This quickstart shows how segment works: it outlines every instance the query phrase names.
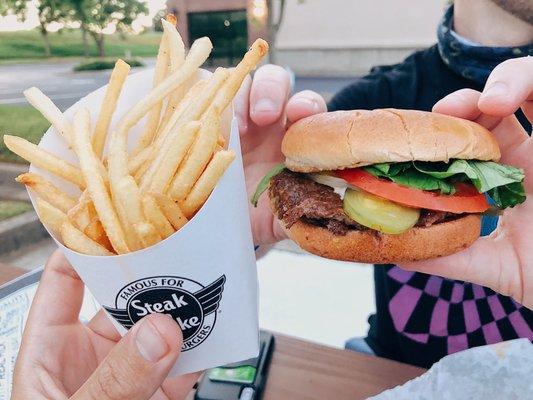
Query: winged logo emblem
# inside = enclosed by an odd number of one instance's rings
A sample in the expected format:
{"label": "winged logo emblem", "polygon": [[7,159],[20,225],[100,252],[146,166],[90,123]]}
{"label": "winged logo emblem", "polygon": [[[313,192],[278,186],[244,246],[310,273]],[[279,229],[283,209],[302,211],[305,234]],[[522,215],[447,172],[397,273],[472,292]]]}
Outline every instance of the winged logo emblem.
{"label": "winged logo emblem", "polygon": [[210,334],[216,320],[216,314],[222,298],[226,276],[222,276],[210,284],[204,287],[197,282],[185,278],[165,276],[145,279],[133,282],[123,288],[117,296],[115,307],[104,306],[105,310],[121,325],[128,330],[141,318],[152,313],[161,313],[170,314],[179,325],[183,333],[184,341],[184,351],[192,348],[202,342]]}

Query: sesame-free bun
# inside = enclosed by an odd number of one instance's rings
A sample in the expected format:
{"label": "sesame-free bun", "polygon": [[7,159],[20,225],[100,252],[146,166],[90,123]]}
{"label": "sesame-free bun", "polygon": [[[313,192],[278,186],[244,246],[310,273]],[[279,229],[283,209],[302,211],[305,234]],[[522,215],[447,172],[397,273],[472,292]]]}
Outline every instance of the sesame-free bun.
{"label": "sesame-free bun", "polygon": [[290,169],[297,172],[310,172],[358,167],[377,163],[415,161],[447,162],[451,159],[499,160],[500,152],[497,142],[487,129],[474,122],[441,114],[421,111],[392,109],[340,111],[318,114],[302,119],[291,126],[285,134],[282,144],[282,151],[286,158],[285,164]]}
{"label": "sesame-free bun", "polygon": [[332,259],[356,262],[380,264],[408,262],[434,258],[455,253],[471,245],[480,236],[481,220],[480,215],[470,214],[450,221],[438,223],[427,227],[415,227],[401,234],[395,235],[384,234],[374,230],[351,230],[345,235],[336,235],[325,228],[309,224],[301,220],[292,225],[289,229],[285,229],[289,237],[303,249],[319,256]]}

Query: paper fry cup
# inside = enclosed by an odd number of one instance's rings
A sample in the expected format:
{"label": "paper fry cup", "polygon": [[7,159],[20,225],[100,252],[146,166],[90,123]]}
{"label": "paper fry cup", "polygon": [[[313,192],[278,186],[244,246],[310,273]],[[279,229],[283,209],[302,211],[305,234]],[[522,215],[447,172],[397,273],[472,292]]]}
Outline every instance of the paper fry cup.
{"label": "paper fry cup", "polygon": [[[171,372],[183,374],[254,357],[259,353],[258,300],[256,265],[249,219],[237,123],[228,110],[221,124],[229,143],[229,148],[235,151],[236,157],[203,207],[185,226],[168,238],[151,247],[127,254],[107,257],[89,256],[77,253],[63,246],[51,230],[50,233],[91,292],[112,318],[113,323],[122,335],[137,321],[150,313],[168,313],[180,325],[184,338],[181,356]],[[113,126],[126,111],[147,94],[151,88],[153,70],[148,70],[129,76],[124,86],[113,122]],[[77,165],[76,157],[54,129],[50,127],[38,146]],[[94,126],[105,91],[105,86],[86,96],[65,112],[69,120],[80,106],[89,108]],[[29,169],[46,176],[58,186],[74,195],[80,194],[72,186],[34,166]],[[134,143],[144,124],[143,120],[130,132],[130,146]],[[207,76],[209,72],[201,71],[200,76]],[[35,200],[30,190],[31,201]]]}

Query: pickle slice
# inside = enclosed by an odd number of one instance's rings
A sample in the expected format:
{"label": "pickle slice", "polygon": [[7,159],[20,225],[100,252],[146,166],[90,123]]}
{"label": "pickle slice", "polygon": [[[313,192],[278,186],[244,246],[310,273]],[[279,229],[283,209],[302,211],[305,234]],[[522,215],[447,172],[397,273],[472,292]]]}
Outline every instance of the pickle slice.
{"label": "pickle slice", "polygon": [[343,207],[347,215],[355,221],[364,226],[388,234],[399,234],[408,230],[414,226],[420,217],[420,210],[415,208],[407,207],[390,201],[363,191],[348,189],[345,194],[343,202]]}

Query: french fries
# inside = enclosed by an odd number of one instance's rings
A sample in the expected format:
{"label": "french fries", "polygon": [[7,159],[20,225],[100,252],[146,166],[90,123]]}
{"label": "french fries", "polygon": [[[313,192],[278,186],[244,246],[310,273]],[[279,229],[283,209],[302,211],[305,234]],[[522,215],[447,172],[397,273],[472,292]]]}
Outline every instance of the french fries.
{"label": "french fries", "polygon": [[128,171],[127,164],[128,157],[127,148],[127,136],[130,129],[151,109],[174,90],[185,82],[199,67],[207,58],[211,51],[212,47],[211,41],[207,38],[200,38],[194,42],[184,63],[178,70],[164,80],[157,86],[143,99],[134,106],[120,121],[116,130],[111,136],[111,141],[113,144],[110,148],[108,156],[108,160],[110,176],[114,174],[122,176],[126,176]]}
{"label": "french fries", "polygon": [[75,198],[67,194],[40,175],[33,173],[25,173],[18,176],[15,180],[18,182],[33,190],[39,198],[41,198],[60,210],[64,213],[66,213],[78,203]]}
{"label": "french fries", "polygon": [[[178,120],[185,111],[188,105],[201,95],[207,85],[207,80],[200,80],[195,83],[182,100],[177,106],[172,115],[165,124],[163,120],[160,127],[155,145],[159,146],[165,139],[168,134],[176,124]],[[157,152],[158,146],[157,149],[153,148],[153,152]]]}
{"label": "french fries", "polygon": [[135,172],[134,177],[136,182],[141,182],[142,179],[151,166],[150,162],[146,162]]}
{"label": "french fries", "polygon": [[144,194],[142,199],[143,207],[144,212],[148,219],[161,235],[164,239],[168,237],[174,233],[174,230],[172,226],[165,215],[161,210],[159,206],[153,196],[149,194]]}
{"label": "french fries", "polygon": [[[142,133],[138,140],[136,147],[133,153],[136,154],[150,144],[156,132],[160,119],[163,103],[162,99],[155,104],[148,114],[148,118],[146,124]],[[170,51],[169,46],[170,42],[169,33],[165,30],[161,40],[156,62],[153,81],[153,86],[156,87],[161,83],[166,76],[169,68],[169,55]],[[163,24],[166,21],[162,20]]]}
{"label": "french fries", "polygon": [[98,157],[102,156],[103,151],[105,144],[110,123],[117,105],[118,99],[121,93],[122,88],[126,78],[130,70],[129,64],[119,59],[116,63],[111,75],[101,107],[98,119],[96,123],[92,139],[94,151]]}
{"label": "french fries", "polygon": [[223,151],[216,152],[204,171],[192,188],[182,205],[183,212],[187,217],[191,217],[205,202],[221,177],[235,157],[235,153],[232,151]]}
{"label": "french fries", "polygon": [[156,166],[150,164],[156,154],[160,153],[163,146],[166,142],[167,137],[171,131],[177,125],[177,122],[181,116],[185,111],[190,103],[200,96],[207,84],[207,80],[201,80],[195,83],[179,104],[169,120],[164,127],[162,126],[154,143],[137,154],[131,157],[128,165],[130,172],[135,175],[136,181],[140,181],[144,175],[149,169],[151,175]]}
{"label": "french fries", "polygon": [[74,149],[78,157],[84,178],[87,183],[88,190],[101,222],[105,229],[112,245],[115,251],[119,254],[129,252],[121,225],[112,205],[111,199],[105,183],[101,175],[97,173],[98,158],[94,152],[90,139],[90,116],[88,110],[82,108],[74,115]]}
{"label": "french fries", "polygon": [[[169,68],[170,72],[174,72],[183,64],[185,56],[185,47],[182,39],[175,27],[177,21],[173,14],[168,14],[166,20],[162,20],[163,29],[168,38],[169,50]],[[183,96],[185,92],[185,87],[181,87],[176,90],[169,96],[164,114],[161,121],[161,125],[165,124],[171,116]]]}
{"label": "french fries", "polygon": [[149,160],[153,157],[154,151],[153,147],[149,146],[140,151],[136,156],[130,158],[128,165],[128,169],[130,174],[132,175],[136,174],[139,170],[145,163],[149,163]]}
{"label": "french fries", "polygon": [[89,193],[86,189],[79,197],[76,205],[72,208],[68,210],[67,214],[71,222],[79,229],[83,231],[91,222],[93,220],[97,218],[97,214],[89,195]]}
{"label": "french fries", "polygon": [[66,221],[68,221],[67,215],[60,210],[41,198],[37,198],[36,205],[36,210],[39,217],[43,223],[53,231],[60,232],[63,224]]}
{"label": "french fries", "polygon": [[153,242],[154,232],[147,220],[142,209],[141,197],[141,193],[133,178],[129,175],[122,178],[118,183],[115,188],[114,198],[124,212],[124,214],[119,214],[125,220],[124,224],[133,228],[133,232],[137,235],[137,237],[144,246],[148,246],[145,244]]}
{"label": "french fries", "polygon": [[204,169],[212,155],[216,146],[220,127],[220,118],[214,110],[202,118],[202,125],[199,134],[190,151],[187,157],[179,168],[172,182],[168,191],[170,195],[175,201],[183,201]]}
{"label": "french fries", "polygon": [[141,187],[142,188],[155,193],[164,193],[167,187],[194,140],[201,124],[195,121],[191,121],[183,127],[182,131],[175,135],[173,141],[159,159],[154,161],[153,165],[156,166],[153,175],[144,177]]}
{"label": "french fries", "polygon": [[177,21],[174,15],[171,14],[167,15],[165,20],[162,20],[162,25],[164,30],[167,34],[168,41],[169,55],[169,68],[171,72],[174,72],[181,66],[185,59],[185,47],[183,41],[181,37],[176,29],[176,25]]}
{"label": "french fries", "polygon": [[[36,194],[36,210],[42,222],[69,248],[83,254],[99,256],[120,255],[154,245],[182,228],[201,208],[235,157],[235,152],[225,149],[225,141],[221,133],[221,116],[232,100],[245,77],[257,64],[268,49],[267,43],[258,38],[235,69],[218,68],[209,79],[197,80],[199,69],[211,52],[212,45],[208,37],[195,40],[187,55],[181,38],[175,28],[176,18],[170,14],[163,23],[164,33],[160,45],[151,91],[120,118],[115,127],[111,125],[130,66],[121,60],[116,63],[93,126],[89,110],[82,108],[77,109],[71,122],[38,88],[30,88],[24,92],[27,99],[48,120],[77,156],[79,167],[20,137],[5,134],[4,141],[9,149],[38,167],[75,186],[82,193],[74,197],[37,172],[23,173],[15,179]],[[131,152],[127,151],[131,129],[146,115],[146,122]]]}
{"label": "french fries", "polygon": [[178,230],[188,222],[187,217],[183,213],[180,207],[169,196],[160,194],[152,194],[156,200],[161,209],[163,213],[172,225],[176,231]]}
{"label": "french fries", "polygon": [[20,137],[8,135],[4,135],[4,144],[14,153],[25,159],[31,163],[56,175],[72,183],[81,189],[85,189],[85,182],[81,175],[80,169],[56,156],[42,149],[36,145]]}
{"label": "french fries", "polygon": [[86,227],[83,232],[90,238],[104,247],[108,250],[112,251],[113,249],[112,245],[101,223],[98,219],[95,219],[89,223]]}
{"label": "french fries", "polygon": [[[122,179],[129,176],[128,169],[128,164],[127,139],[129,130],[144,116],[147,110],[155,106],[175,89],[184,83],[200,66],[207,58],[211,51],[212,47],[211,41],[207,38],[200,38],[194,42],[184,63],[178,70],[168,77],[159,85],[152,90],[145,98],[140,101],[121,119],[115,132],[111,135],[108,156],[109,179],[114,201],[116,207],[122,207],[127,210],[136,215],[141,215],[142,211],[140,201],[130,203],[136,209],[130,209],[124,204],[119,204],[121,196],[118,195],[118,187]],[[130,187],[135,198],[140,200],[139,188],[134,185]],[[129,222],[126,220],[122,220],[123,225]],[[138,222],[147,222],[143,220]]]}
{"label": "french fries", "polygon": [[67,142],[70,146],[72,143],[72,127],[65,117],[53,102],[36,87],[31,87],[23,92],[28,102],[36,109],[53,125],[56,130]]}
{"label": "french fries", "polygon": [[198,120],[206,110],[213,100],[217,91],[223,84],[229,75],[229,71],[223,68],[218,68],[202,90],[201,92],[185,103],[183,108],[177,110],[175,120],[171,120],[162,132],[160,138],[156,144],[156,151],[160,151],[162,147],[168,146],[172,138],[172,131],[176,132],[177,127],[190,121]]}
{"label": "french fries", "polygon": [[67,220],[63,222],[60,230],[62,239],[65,245],[71,249],[80,253],[89,255],[106,256],[112,255],[114,254],[98,243],[94,241],[76,228]]}
{"label": "french fries", "polygon": [[136,231],[141,238],[144,247],[148,247],[153,245],[161,241],[162,237],[160,234],[151,223],[145,223],[141,223],[135,226]]}
{"label": "french fries", "polygon": [[261,59],[268,51],[268,46],[267,42],[261,39],[257,39],[252,45],[249,51],[245,54],[243,58],[233,70],[231,74],[217,95],[212,105],[220,113],[227,107],[235,96],[245,78],[255,67]]}

